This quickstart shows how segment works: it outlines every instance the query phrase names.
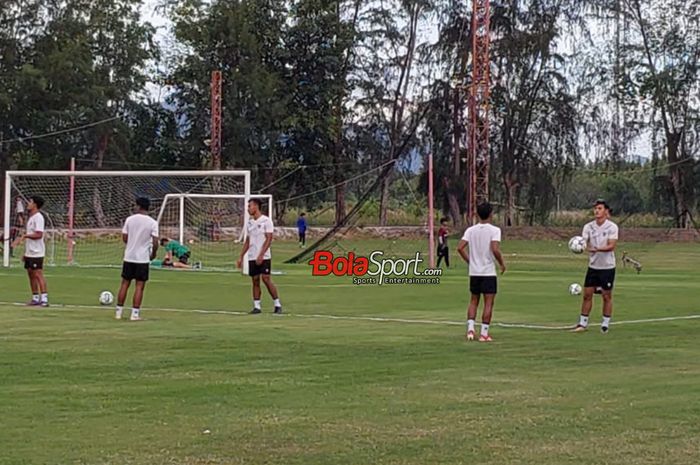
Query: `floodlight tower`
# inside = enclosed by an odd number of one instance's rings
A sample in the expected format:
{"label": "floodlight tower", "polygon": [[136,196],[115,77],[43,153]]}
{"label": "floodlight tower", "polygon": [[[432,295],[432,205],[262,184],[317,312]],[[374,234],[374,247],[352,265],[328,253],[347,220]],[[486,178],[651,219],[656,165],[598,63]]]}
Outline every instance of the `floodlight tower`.
{"label": "floodlight tower", "polygon": [[469,117],[468,138],[468,177],[469,195],[468,220],[473,223],[476,213],[476,207],[479,203],[488,200],[489,190],[489,118],[490,80],[490,0],[473,0],[472,23],[472,77],[470,88],[468,106]]}

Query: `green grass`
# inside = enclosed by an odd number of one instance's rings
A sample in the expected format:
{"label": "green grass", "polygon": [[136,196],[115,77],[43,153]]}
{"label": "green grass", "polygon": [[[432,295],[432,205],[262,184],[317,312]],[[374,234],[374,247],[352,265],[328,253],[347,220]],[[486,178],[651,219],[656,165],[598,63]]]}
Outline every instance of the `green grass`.
{"label": "green grass", "polygon": [[[274,317],[266,295],[263,316],[192,313],[192,309],[245,312],[250,308],[249,280],[239,274],[154,271],[147,290],[142,323],[114,322],[111,309],[94,307],[99,291],[118,286],[117,269],[50,268],[46,271],[54,307],[38,310],[0,303],[3,320],[0,330],[0,464],[553,464],[697,464],[700,460],[700,347],[697,342],[700,319],[613,326],[610,334],[493,328],[494,344],[464,343],[462,326],[316,318],[311,315],[462,321],[467,298],[465,266],[446,272],[439,286],[352,286],[349,278],[311,278],[308,265],[280,266],[286,274],[273,276],[289,315]],[[567,295],[568,283],[581,281],[586,262],[555,242],[505,242],[509,271],[501,280],[494,321],[556,325],[575,323],[580,299]],[[625,249],[645,264],[642,275],[620,269],[616,289],[615,322],[700,314],[700,248],[695,244],[625,244]],[[0,269],[0,302],[26,301],[26,277],[20,268]],[[297,251],[293,244],[276,244],[275,263]],[[601,304],[596,301],[593,322],[598,324]],[[363,251],[366,242],[347,245]]]}

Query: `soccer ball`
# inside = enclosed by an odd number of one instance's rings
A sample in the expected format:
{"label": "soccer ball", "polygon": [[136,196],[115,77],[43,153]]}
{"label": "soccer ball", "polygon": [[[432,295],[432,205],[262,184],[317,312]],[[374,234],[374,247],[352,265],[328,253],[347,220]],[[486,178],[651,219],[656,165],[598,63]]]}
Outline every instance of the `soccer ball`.
{"label": "soccer ball", "polygon": [[104,291],[102,292],[101,292],[99,297],[99,301],[101,305],[109,305],[113,303],[114,299],[114,297],[112,293],[108,291]]}
{"label": "soccer ball", "polygon": [[569,293],[572,295],[580,295],[582,291],[582,286],[577,283],[571,283],[569,287]]}
{"label": "soccer ball", "polygon": [[570,251],[576,254],[582,253],[586,248],[586,243],[582,236],[574,236],[569,240],[568,247]]}

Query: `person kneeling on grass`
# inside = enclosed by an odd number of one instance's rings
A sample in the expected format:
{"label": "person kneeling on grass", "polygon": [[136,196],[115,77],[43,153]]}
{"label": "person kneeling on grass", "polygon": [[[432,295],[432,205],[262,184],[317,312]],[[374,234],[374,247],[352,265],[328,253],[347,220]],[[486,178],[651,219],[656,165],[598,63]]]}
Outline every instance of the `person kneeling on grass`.
{"label": "person kneeling on grass", "polygon": [[165,258],[161,261],[154,260],[152,264],[154,266],[170,267],[184,269],[196,269],[201,268],[201,263],[197,262],[192,266],[188,263],[191,256],[190,250],[185,246],[179,242],[169,238],[162,238],[160,241],[160,245],[165,248],[166,253]]}

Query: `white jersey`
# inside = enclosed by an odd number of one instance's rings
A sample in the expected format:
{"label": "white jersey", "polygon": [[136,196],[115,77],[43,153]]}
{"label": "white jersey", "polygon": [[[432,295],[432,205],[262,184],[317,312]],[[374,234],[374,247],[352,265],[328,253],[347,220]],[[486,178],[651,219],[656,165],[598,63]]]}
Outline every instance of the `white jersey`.
{"label": "white jersey", "polygon": [[121,233],[128,235],[124,258],[125,262],[144,264],[150,263],[150,257],[152,250],[152,239],[159,237],[158,223],[151,217],[141,213],[137,213],[127,218]]}
{"label": "white jersey", "polygon": [[469,250],[469,276],[496,276],[496,261],[491,249],[491,243],[494,241],[501,242],[501,229],[491,224],[484,224],[480,223],[468,228],[463,235],[462,239],[468,242]]}
{"label": "white jersey", "polygon": [[[26,239],[25,246],[25,257],[34,258],[41,258],[45,256],[45,245],[43,236],[39,239]],[[37,212],[28,219],[26,226],[26,233],[29,235],[39,232],[45,233],[45,220],[43,216],[40,212]]]}
{"label": "white jersey", "polygon": [[[609,240],[617,240],[619,232],[617,225],[610,220],[606,220],[602,225],[598,225],[595,220],[583,226],[582,236],[590,247],[598,248],[607,246]],[[617,266],[614,252],[610,251],[608,252],[597,252],[590,254],[589,261],[589,267],[593,269],[602,270],[613,269]]]}
{"label": "white jersey", "polygon": [[[247,253],[248,260],[256,260],[266,240],[265,233],[274,233],[274,226],[272,220],[268,217],[262,214],[257,220],[252,217],[249,218],[247,226],[247,237],[249,241],[249,247]],[[271,253],[270,246],[264,253],[263,260],[271,259]]]}

